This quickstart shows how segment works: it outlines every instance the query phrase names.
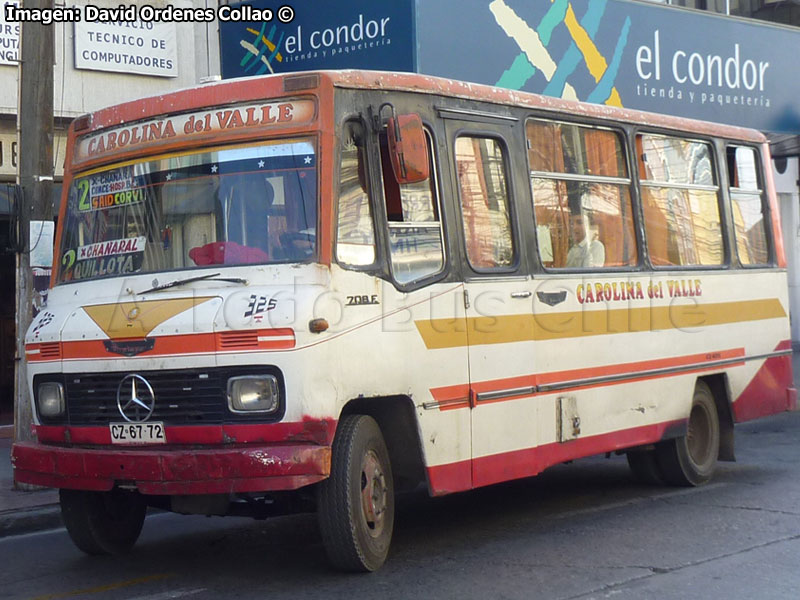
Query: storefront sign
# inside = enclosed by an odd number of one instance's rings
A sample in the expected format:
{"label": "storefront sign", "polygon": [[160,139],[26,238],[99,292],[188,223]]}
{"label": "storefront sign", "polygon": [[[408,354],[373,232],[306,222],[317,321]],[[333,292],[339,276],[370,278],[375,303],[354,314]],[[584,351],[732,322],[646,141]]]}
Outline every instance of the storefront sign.
{"label": "storefront sign", "polygon": [[[446,0],[433,0],[419,3],[416,14],[419,71],[427,73],[555,96],[750,127],[764,131],[800,133],[800,78],[795,77],[796,67],[793,49],[800,47],[800,30],[759,21],[734,19],[708,12],[690,11],[645,3],[616,0],[555,0],[549,3],[532,0],[464,0],[455,12]],[[472,51],[475,60],[462,60]],[[436,24],[447,18],[448,28]]]}
{"label": "storefront sign", "polygon": [[[221,56],[223,77],[227,78],[301,70],[349,68],[377,69],[401,71],[412,71],[414,51],[412,21],[413,4],[412,0],[398,0],[388,3],[365,0],[349,0],[339,3],[315,3],[313,8],[306,4],[295,5],[295,19],[286,25],[278,20],[257,22],[249,21],[220,21]],[[286,3],[282,1],[256,0],[245,3],[259,9],[270,9],[276,14]]]}
{"label": "storefront sign", "polygon": [[167,77],[178,77],[176,26],[174,22],[137,21],[99,22],[88,21],[74,22],[75,54],[75,68],[80,69],[129,73]]}

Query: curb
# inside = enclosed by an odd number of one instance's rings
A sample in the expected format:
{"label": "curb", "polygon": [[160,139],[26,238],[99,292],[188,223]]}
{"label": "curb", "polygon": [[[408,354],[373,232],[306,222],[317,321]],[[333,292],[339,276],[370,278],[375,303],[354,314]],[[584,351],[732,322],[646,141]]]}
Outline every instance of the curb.
{"label": "curb", "polygon": [[30,533],[63,527],[59,504],[53,504],[32,508],[4,511],[0,511],[0,538]]}

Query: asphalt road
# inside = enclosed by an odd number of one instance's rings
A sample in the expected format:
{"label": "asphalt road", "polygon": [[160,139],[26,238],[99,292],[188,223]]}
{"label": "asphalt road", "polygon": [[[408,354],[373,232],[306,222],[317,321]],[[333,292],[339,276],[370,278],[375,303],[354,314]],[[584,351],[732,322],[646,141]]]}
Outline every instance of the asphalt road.
{"label": "asphalt road", "polygon": [[694,489],[645,486],[632,481],[624,457],[593,458],[555,467],[539,477],[438,499],[417,492],[400,497],[394,544],[387,565],[371,575],[342,575],[328,568],[313,515],[301,515],[260,522],[236,518],[185,517],[169,514],[150,515],[135,550],[126,557],[87,558],[72,546],[64,530],[0,539],[0,598],[58,599],[63,598],[158,599],[403,598],[685,599],[800,599],[800,411],[737,427],[737,463],[723,463],[713,483]]}

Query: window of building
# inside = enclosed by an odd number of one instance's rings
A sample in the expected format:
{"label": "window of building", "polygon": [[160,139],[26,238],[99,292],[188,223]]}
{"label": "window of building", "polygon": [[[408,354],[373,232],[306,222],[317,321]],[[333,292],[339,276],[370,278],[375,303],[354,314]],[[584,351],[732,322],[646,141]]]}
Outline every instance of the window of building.
{"label": "window of building", "polygon": [[744,265],[756,265],[768,263],[769,259],[763,195],[759,182],[757,163],[758,154],[753,147],[729,146],[727,150],[728,171],[736,247],[740,262]]}
{"label": "window of building", "polygon": [[430,134],[426,130],[430,175],[428,179],[414,184],[398,184],[392,169],[386,132],[380,134],[381,157],[385,204],[388,222],[391,268],[394,279],[399,283],[404,285],[441,272],[444,268],[445,261],[442,224],[437,190],[435,164],[433,157],[433,146]]}
{"label": "window of building", "polygon": [[637,151],[642,189],[642,200],[648,249],[653,266],[701,266],[722,265],[724,258],[724,248],[718,197],[719,188],[715,180],[711,146],[707,143],[668,136],[645,134],[637,136]]}
{"label": "window of building", "polygon": [[375,245],[374,222],[369,196],[364,129],[362,124],[357,121],[346,122],[343,130],[341,147],[336,256],[340,263],[353,266],[365,266],[373,264],[376,258]]}
{"label": "window of building", "polygon": [[457,138],[455,144],[456,162],[467,257],[471,266],[477,270],[508,269],[515,264],[515,252],[511,227],[511,215],[504,148],[498,140],[486,137],[462,136]]}
{"label": "window of building", "polygon": [[543,265],[548,268],[618,268],[635,265],[638,258],[635,237],[629,178],[622,139],[619,133],[611,130],[551,121],[531,119],[526,124],[528,155],[536,223],[539,255]]}

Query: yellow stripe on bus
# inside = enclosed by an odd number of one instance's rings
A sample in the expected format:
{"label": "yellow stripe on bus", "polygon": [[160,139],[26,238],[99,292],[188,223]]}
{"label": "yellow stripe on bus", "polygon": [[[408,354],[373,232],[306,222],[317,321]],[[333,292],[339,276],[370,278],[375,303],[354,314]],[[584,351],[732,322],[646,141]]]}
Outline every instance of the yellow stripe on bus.
{"label": "yellow stripe on bus", "polygon": [[132,302],[122,302],[102,305],[84,306],[84,310],[109,338],[113,339],[136,338],[144,338],[154,329],[163,322],[185,311],[214,299],[212,296]]}
{"label": "yellow stripe on bus", "polygon": [[466,333],[463,321],[448,319],[419,320],[415,324],[428,349],[438,349],[465,346],[468,340],[471,345],[495,344],[530,341],[540,341],[634,332],[685,329],[695,330],[702,327],[787,317],[787,313],[778,299],[764,299],[733,302],[693,305],[680,305],[603,310],[590,310],[532,315],[532,314],[471,317],[466,320]]}

